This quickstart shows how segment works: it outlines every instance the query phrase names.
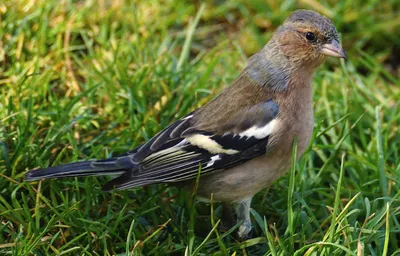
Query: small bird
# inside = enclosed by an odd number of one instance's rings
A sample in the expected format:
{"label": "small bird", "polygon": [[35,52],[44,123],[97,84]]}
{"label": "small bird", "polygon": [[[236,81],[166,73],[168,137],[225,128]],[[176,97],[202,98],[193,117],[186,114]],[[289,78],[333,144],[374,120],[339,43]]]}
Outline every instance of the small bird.
{"label": "small bird", "polygon": [[120,156],[102,160],[90,160],[30,171],[26,175],[26,180],[31,181],[47,178],[55,178],[104,175],[119,176],[105,185],[104,190],[121,190],[150,184],[165,183],[187,187],[193,186],[200,170],[200,176],[197,193],[201,197],[207,199],[213,194],[214,200],[235,208],[237,221],[241,223],[238,230],[238,237],[245,238],[252,229],[250,214],[250,205],[253,196],[285,173],[291,167],[293,140],[297,140],[297,159],[303,154],[310,141],[314,125],[312,102],[312,80],[314,72],[328,56],[347,58],[340,44],[336,28],[329,19],[313,11],[307,10],[297,10],[278,28],[264,48],[249,59],[247,66],[236,79],[213,100],[165,128],[146,143]]}

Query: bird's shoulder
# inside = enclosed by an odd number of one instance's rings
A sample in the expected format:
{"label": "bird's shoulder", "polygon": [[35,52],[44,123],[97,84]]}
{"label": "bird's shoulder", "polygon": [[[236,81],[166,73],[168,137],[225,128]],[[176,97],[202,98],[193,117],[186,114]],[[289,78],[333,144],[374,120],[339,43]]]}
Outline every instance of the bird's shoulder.
{"label": "bird's shoulder", "polygon": [[238,133],[248,128],[254,124],[261,124],[274,118],[279,111],[279,107],[275,99],[275,94],[270,90],[256,83],[249,75],[247,70],[245,69],[238,78],[234,80],[230,86],[222,91],[218,96],[208,103],[194,112],[192,123],[198,130],[206,130],[218,134],[223,134],[229,131],[233,133]]}

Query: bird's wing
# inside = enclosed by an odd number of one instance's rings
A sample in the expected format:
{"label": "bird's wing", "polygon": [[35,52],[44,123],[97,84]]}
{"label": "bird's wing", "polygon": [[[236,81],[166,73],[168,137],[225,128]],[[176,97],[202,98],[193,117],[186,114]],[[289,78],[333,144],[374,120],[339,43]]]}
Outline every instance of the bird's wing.
{"label": "bird's wing", "polygon": [[269,138],[277,123],[277,117],[279,110],[278,104],[271,99],[267,99],[254,105],[241,106],[235,109],[235,113],[230,113],[230,118],[225,118],[224,113],[205,118],[201,108],[167,127],[146,143],[130,152],[119,160],[119,165],[124,166],[124,162],[128,161],[137,167],[108,183],[105,189],[123,189],[147,184],[177,182],[195,178],[201,167],[201,175],[208,174],[212,172],[229,168],[245,162],[251,159],[265,154]]}

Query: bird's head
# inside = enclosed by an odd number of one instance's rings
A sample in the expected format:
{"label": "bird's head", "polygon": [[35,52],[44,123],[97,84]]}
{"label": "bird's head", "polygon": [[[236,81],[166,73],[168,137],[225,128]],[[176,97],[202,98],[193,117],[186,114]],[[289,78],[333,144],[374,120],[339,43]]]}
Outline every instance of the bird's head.
{"label": "bird's head", "polygon": [[324,60],[327,56],[331,56],[341,58],[346,58],[346,55],[339,42],[338,33],[332,22],[327,18],[313,11],[307,10],[297,10],[291,14],[289,18],[278,28],[270,40],[260,52],[252,56],[249,61],[246,72],[250,79],[258,84],[271,88],[275,91],[281,91],[288,88],[289,80],[298,79],[311,78],[314,71]]}
{"label": "bird's head", "polygon": [[273,37],[273,39],[282,52],[291,62],[297,66],[315,68],[322,63],[326,56],[331,56],[341,58],[346,58],[346,55],[340,44],[337,30],[331,21],[327,18],[313,11],[307,10],[297,10],[291,14],[289,18],[277,29],[277,31]]}

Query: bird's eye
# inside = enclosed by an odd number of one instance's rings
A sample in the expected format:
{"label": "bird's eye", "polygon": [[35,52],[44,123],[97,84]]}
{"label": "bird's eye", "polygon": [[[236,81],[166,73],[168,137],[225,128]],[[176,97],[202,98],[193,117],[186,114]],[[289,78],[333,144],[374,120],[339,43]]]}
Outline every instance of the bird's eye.
{"label": "bird's eye", "polygon": [[311,42],[315,42],[316,41],[316,37],[314,33],[310,32],[306,32],[305,35],[306,39]]}

